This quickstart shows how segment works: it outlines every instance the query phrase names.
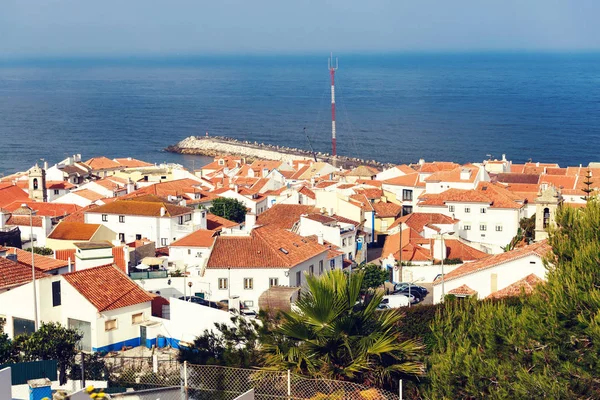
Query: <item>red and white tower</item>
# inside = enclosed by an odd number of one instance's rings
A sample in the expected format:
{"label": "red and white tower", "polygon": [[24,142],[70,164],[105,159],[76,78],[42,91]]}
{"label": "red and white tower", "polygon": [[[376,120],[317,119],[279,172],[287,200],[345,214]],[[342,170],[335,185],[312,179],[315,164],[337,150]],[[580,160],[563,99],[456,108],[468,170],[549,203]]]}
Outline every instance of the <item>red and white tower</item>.
{"label": "red and white tower", "polygon": [[331,102],[332,124],[332,154],[335,158],[337,154],[336,151],[336,128],[335,105],[335,73],[338,68],[338,61],[337,56],[334,61],[331,53],[328,63],[328,67],[330,72],[331,82]]}

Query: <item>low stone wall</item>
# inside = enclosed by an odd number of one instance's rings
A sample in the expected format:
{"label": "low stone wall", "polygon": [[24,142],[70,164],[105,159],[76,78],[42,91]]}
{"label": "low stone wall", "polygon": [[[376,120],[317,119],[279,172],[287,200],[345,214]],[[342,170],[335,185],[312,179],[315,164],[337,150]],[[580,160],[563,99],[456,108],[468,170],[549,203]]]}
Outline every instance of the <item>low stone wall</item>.
{"label": "low stone wall", "polygon": [[[282,161],[313,159],[313,153],[307,150],[247,141],[239,141],[235,139],[224,137],[203,137],[191,136],[184,139],[175,145],[167,147],[166,151],[183,154],[194,154],[215,157],[226,155],[233,156],[240,156],[250,160],[260,159]],[[360,165],[368,165],[380,168],[387,166],[374,160],[365,160],[341,156],[337,156],[335,160],[336,165],[346,168],[351,168]],[[314,156],[320,161],[334,163],[334,159],[330,154],[318,152]]]}

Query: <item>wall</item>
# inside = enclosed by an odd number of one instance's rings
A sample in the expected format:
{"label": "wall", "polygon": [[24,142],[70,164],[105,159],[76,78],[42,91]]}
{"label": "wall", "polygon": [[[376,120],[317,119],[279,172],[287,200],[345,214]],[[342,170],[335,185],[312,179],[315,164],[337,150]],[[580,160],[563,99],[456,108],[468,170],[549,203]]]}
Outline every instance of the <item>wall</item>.
{"label": "wall", "polygon": [[[433,282],[438,275],[442,273],[442,269],[441,265],[422,265],[418,266],[402,266],[402,282],[412,282],[421,278],[424,279],[419,282],[429,283]],[[461,265],[444,265],[444,273],[447,274],[456,269]]]}
{"label": "wall", "polygon": [[12,384],[11,377],[11,368],[5,368],[0,371],[0,400],[9,400],[13,398],[11,388]]}
{"label": "wall", "polygon": [[[324,240],[341,248],[345,258],[348,258],[348,253],[352,253],[352,259],[354,259],[356,255],[356,230],[353,224],[349,224],[341,223],[334,226],[329,226],[305,217],[301,217],[300,220],[299,234],[302,236],[309,236],[321,233]],[[342,234],[341,230],[342,226],[345,229],[351,229]]]}
{"label": "wall", "polygon": [[[539,256],[535,255],[530,255],[525,257],[515,260],[455,279],[445,282],[445,293],[446,293],[464,284],[478,292],[478,299],[484,299],[492,293],[491,282],[491,274],[497,274],[497,290],[500,290],[510,285],[532,273],[541,278],[545,277],[546,270]],[[441,288],[441,284],[436,284],[433,288],[434,302],[436,303],[440,301],[442,293]]]}
{"label": "wall", "polygon": [[[54,250],[71,249],[75,249],[74,243],[87,242],[84,240],[60,240],[48,238],[46,241],[46,247],[50,248]],[[111,243],[118,238],[116,233],[112,231],[108,228],[101,224],[96,232],[89,241],[107,241]]]}
{"label": "wall", "polygon": [[[187,266],[199,265],[202,269],[206,264],[211,253],[212,248],[200,247],[191,247],[175,246],[169,248],[169,261],[175,263],[177,268],[182,270]],[[201,256],[196,256],[199,252]],[[189,251],[192,254],[188,254],[188,249]]]}
{"label": "wall", "polygon": [[77,248],[75,255],[75,260],[76,270],[80,270],[92,268],[97,266],[109,264],[114,262],[114,259],[112,251],[112,246],[107,248],[93,249],[83,249]]}
{"label": "wall", "polygon": [[[140,344],[140,324],[134,324],[132,321],[132,315],[143,312],[145,321],[151,317],[151,302],[142,303],[109,311],[104,311],[98,315],[97,321],[96,344],[92,343],[94,351],[110,351],[119,350],[125,345],[134,347]],[[117,329],[109,331],[105,331],[105,321],[117,318]]]}

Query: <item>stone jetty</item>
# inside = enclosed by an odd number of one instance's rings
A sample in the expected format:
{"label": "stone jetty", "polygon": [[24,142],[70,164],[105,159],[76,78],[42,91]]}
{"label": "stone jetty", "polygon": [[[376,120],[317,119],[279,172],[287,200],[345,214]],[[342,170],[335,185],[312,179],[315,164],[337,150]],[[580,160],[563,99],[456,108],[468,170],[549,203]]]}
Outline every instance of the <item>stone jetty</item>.
{"label": "stone jetty", "polygon": [[[164,149],[169,152],[184,154],[193,154],[213,157],[224,156],[240,156],[250,160],[263,159],[268,160],[287,161],[296,160],[313,159],[313,153],[304,149],[293,148],[262,143],[246,141],[241,141],[231,138],[219,136],[190,136],[175,144]],[[342,156],[334,157],[328,153],[315,152],[315,155],[318,161],[324,161],[345,168],[351,168],[361,165],[367,165],[379,168],[383,168],[391,165],[378,162],[374,160],[366,160]]]}

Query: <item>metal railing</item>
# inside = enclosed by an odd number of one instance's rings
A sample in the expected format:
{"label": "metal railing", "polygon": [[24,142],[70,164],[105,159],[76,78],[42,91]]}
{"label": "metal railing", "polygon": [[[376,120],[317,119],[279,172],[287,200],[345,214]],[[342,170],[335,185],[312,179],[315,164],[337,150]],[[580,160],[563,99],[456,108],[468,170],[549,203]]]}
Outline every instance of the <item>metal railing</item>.
{"label": "metal railing", "polygon": [[129,387],[139,390],[177,386],[181,387],[182,399],[191,400],[233,400],[253,388],[256,400],[280,399],[293,400],[390,400],[399,398],[399,394],[350,382],[324,379],[312,379],[285,371],[275,371],[256,369],[247,369],[209,365],[180,364],[173,360],[160,360],[149,358],[128,358],[112,357],[106,360],[110,373],[112,384],[116,386]]}
{"label": "metal railing", "polygon": [[166,278],[168,277],[168,271],[164,270],[160,270],[158,271],[146,271],[134,272],[130,272],[130,278],[133,280],[149,279]]}

